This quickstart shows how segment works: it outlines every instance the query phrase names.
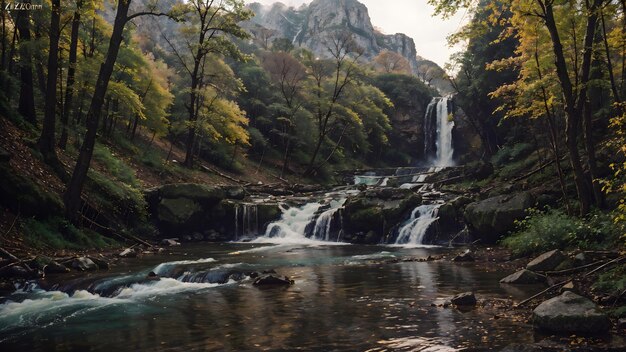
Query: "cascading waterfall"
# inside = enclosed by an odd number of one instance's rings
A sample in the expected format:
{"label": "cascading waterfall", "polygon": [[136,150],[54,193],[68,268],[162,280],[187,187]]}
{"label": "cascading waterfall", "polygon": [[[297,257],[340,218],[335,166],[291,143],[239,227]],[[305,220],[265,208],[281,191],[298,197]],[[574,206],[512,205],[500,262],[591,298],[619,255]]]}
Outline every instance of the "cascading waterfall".
{"label": "cascading waterfall", "polygon": [[329,241],[330,239],[332,221],[337,211],[342,207],[346,200],[345,198],[336,201],[334,200],[330,202],[330,208],[322,213],[317,217],[313,231],[312,238],[318,240]]}
{"label": "cascading waterfall", "polygon": [[440,204],[424,204],[426,205],[421,205],[414,209],[409,220],[400,227],[397,238],[395,242],[396,245],[418,245],[423,244],[423,239],[431,225],[438,219],[437,215]]}
{"label": "cascading waterfall", "polygon": [[258,207],[256,204],[237,204],[235,207],[235,238],[238,239],[242,237],[247,237],[254,236],[259,234]]}
{"label": "cascading waterfall", "polygon": [[454,151],[452,133],[454,126],[454,122],[450,115],[449,108],[449,99],[445,97],[435,97],[428,105],[425,116],[424,131],[425,135],[424,154],[427,157],[434,157],[433,166],[444,167],[454,165],[453,157]]}

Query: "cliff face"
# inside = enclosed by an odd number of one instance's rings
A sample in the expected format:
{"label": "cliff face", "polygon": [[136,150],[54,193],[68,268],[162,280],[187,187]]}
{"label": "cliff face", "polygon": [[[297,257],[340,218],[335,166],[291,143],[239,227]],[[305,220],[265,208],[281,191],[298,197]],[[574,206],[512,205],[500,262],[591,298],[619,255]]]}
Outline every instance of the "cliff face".
{"label": "cliff face", "polygon": [[249,8],[257,14],[252,21],[256,25],[274,31],[275,37],[282,37],[290,39],[295,46],[304,47],[312,51],[316,56],[324,58],[329,56],[326,43],[329,37],[339,31],[347,30],[351,32],[356,43],[364,50],[363,59],[370,60],[384,50],[396,52],[407,58],[415,74],[417,74],[418,66],[417,54],[413,39],[402,33],[387,35],[377,32],[372,24],[367,7],[356,0],[314,0],[309,6],[304,5],[297,9],[278,3],[268,6],[264,6],[258,3],[249,4]]}

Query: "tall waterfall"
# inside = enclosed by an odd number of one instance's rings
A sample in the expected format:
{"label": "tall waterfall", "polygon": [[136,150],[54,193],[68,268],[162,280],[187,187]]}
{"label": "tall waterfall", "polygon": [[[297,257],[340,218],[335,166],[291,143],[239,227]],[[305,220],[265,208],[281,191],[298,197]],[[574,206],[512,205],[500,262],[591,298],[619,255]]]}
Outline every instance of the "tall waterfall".
{"label": "tall waterfall", "polygon": [[441,166],[439,167],[451,166],[454,164],[453,157],[454,152],[452,134],[454,126],[454,122],[450,115],[449,108],[449,99],[445,97],[434,97],[428,105],[425,116],[424,131],[425,136],[424,155],[428,158],[434,158],[433,162],[434,166]]}
{"label": "tall waterfall", "polygon": [[439,204],[427,204],[425,205],[421,205],[414,209],[409,220],[404,223],[399,230],[397,238],[395,242],[396,245],[418,245],[423,243],[423,239],[431,225],[438,219],[437,215],[438,215]]}

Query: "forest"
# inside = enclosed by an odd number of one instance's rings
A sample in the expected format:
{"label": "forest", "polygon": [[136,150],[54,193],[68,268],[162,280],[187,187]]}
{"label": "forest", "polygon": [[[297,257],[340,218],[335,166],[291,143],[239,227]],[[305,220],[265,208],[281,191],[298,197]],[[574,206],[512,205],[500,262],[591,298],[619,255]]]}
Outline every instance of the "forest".
{"label": "forest", "polygon": [[[626,2],[609,0],[427,0],[434,17],[446,20],[463,12],[464,24],[448,37],[449,45],[462,45],[443,68],[416,51],[415,40],[404,34],[384,34],[370,18],[367,7],[356,0],[315,0],[298,6],[253,3],[241,0],[47,0],[25,3],[2,0],[0,43],[0,345],[8,350],[64,350],[117,349],[128,350],[204,349],[209,350],[381,350],[493,348],[508,350],[620,350],[626,346],[626,19]],[[171,334],[170,324],[181,324],[182,338]],[[240,292],[249,285],[261,288],[258,294]],[[316,341],[319,328],[329,332]],[[132,318],[116,326],[119,317]]]}

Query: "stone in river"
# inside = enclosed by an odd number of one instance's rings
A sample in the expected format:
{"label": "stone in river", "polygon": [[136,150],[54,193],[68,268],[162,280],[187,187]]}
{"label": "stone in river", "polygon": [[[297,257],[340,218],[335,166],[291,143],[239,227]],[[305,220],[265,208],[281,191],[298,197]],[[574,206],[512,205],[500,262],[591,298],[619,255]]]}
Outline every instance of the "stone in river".
{"label": "stone in river", "polygon": [[557,333],[570,334],[594,334],[607,332],[610,327],[610,322],[606,314],[601,311],[597,305],[587,298],[578,295],[570,291],[565,291],[560,295],[541,303],[533,312],[533,325],[535,329]]}
{"label": "stone in river", "polygon": [[464,292],[466,293],[462,293],[455,296],[451,299],[451,303],[457,306],[472,306],[476,305],[477,301],[475,296],[474,293],[470,292]]}
{"label": "stone in river", "polygon": [[533,271],[548,271],[553,270],[567,258],[561,251],[557,250],[553,250],[548,252],[544,253],[537,257],[527,264],[526,269]]}
{"label": "stone in river", "polygon": [[500,283],[513,284],[529,284],[546,283],[546,277],[526,269],[521,270],[516,272],[500,280]]}

